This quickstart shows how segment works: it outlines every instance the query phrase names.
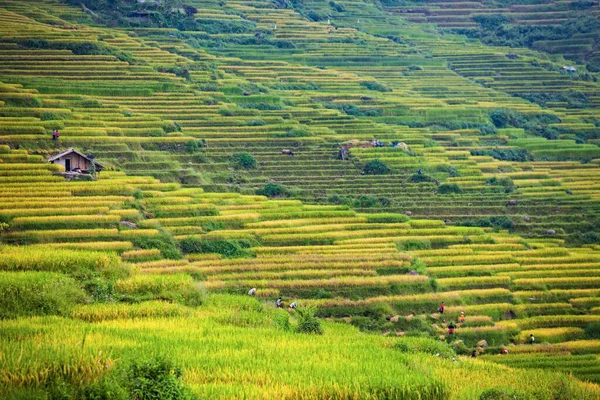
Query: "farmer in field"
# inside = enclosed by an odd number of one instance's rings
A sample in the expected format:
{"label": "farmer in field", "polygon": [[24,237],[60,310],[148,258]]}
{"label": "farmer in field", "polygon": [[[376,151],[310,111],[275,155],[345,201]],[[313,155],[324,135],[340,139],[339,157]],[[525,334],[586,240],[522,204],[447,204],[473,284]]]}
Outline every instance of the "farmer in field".
{"label": "farmer in field", "polygon": [[508,354],[508,350],[506,349],[502,349],[500,353],[504,355],[507,354]]}
{"label": "farmer in field", "polygon": [[292,302],[289,306],[290,309],[295,309],[297,308],[297,304],[296,302]]}
{"label": "farmer in field", "polygon": [[445,309],[445,305],[443,301],[440,305],[440,306],[438,310],[440,314],[443,314]]}
{"label": "farmer in field", "polygon": [[253,288],[249,290],[248,295],[250,296],[254,296],[257,290],[256,288]]}
{"label": "farmer in field", "polygon": [[277,299],[275,303],[277,308],[281,308],[282,306],[282,298],[280,297],[278,298]]}
{"label": "farmer in field", "polygon": [[455,326],[451,321],[450,324],[448,326],[448,333],[449,335],[453,335],[455,330]]}
{"label": "farmer in field", "polygon": [[533,344],[535,343],[535,339],[533,334],[530,334],[528,341],[529,344]]}
{"label": "farmer in field", "polygon": [[461,312],[460,319],[459,319],[461,323],[464,323],[465,319],[465,315],[464,312]]}
{"label": "farmer in field", "polygon": [[55,141],[58,139],[58,132],[56,129],[52,131],[52,140]]}

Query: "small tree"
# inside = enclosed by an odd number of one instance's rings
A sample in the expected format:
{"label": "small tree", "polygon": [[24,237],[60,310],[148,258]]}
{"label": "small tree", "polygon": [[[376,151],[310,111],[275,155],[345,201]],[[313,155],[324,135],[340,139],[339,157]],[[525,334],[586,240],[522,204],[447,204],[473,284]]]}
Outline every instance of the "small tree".
{"label": "small tree", "polygon": [[257,164],[255,159],[250,153],[246,152],[233,153],[230,160],[234,168],[239,169],[255,169]]}
{"label": "small tree", "polygon": [[364,166],[363,169],[364,174],[369,175],[379,175],[390,174],[391,170],[385,163],[379,160],[368,161]]}
{"label": "small tree", "polygon": [[464,191],[457,184],[453,183],[448,183],[450,184],[443,184],[439,187],[438,192],[438,194],[448,194],[457,193],[461,193]]}
{"label": "small tree", "polygon": [[271,198],[274,197],[284,197],[289,195],[289,191],[283,185],[272,183],[267,183],[263,189],[257,190],[256,194],[266,196]]}
{"label": "small tree", "polygon": [[297,308],[296,311],[298,320],[298,324],[296,328],[296,332],[300,333],[317,334],[322,334],[323,332],[320,322],[315,315],[316,311],[316,307],[303,307],[301,308]]}

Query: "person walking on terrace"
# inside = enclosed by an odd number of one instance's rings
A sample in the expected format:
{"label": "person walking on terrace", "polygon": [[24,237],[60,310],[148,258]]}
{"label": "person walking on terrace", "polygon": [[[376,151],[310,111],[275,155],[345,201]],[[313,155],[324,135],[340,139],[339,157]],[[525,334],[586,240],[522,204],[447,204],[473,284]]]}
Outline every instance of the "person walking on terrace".
{"label": "person walking on terrace", "polygon": [[451,321],[450,324],[448,326],[448,333],[449,335],[453,335],[455,330],[455,326]]}
{"label": "person walking on terrace", "polygon": [[440,306],[438,310],[440,314],[443,314],[445,310],[445,306],[443,301],[440,305]]}

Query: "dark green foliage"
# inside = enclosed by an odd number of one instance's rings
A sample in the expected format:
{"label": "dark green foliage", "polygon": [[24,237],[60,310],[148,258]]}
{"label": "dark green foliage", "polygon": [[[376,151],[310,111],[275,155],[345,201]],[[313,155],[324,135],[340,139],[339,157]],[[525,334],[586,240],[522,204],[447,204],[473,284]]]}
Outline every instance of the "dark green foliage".
{"label": "dark green foliage", "polygon": [[511,230],[513,227],[513,222],[509,216],[495,216],[491,217],[485,217],[474,220],[469,220],[461,221],[455,224],[463,226],[484,227],[488,227],[496,229],[504,229]]}
{"label": "dark green foliage", "polygon": [[486,179],[486,184],[488,185],[501,187],[504,193],[510,193],[514,191],[515,189],[514,183],[513,183],[512,179],[508,178],[501,178],[499,179],[495,177],[494,177]]}
{"label": "dark green foliage", "polygon": [[247,125],[250,126],[262,126],[266,125],[266,122],[264,120],[260,119],[253,119],[255,120],[248,121]]}
{"label": "dark green foliage", "polygon": [[424,250],[431,249],[431,241],[427,240],[409,240],[402,242],[398,243],[397,248],[401,251],[405,251]]}
{"label": "dark green foliage", "polygon": [[316,22],[321,21],[326,19],[326,16],[322,15],[313,10],[309,10],[306,14],[306,17],[310,20]]}
{"label": "dark green foliage", "polygon": [[301,307],[296,309],[296,313],[298,321],[298,324],[295,330],[299,333],[316,334],[322,334],[323,332],[320,322],[315,315],[316,311],[316,307]]}
{"label": "dark green foliage", "polygon": [[124,400],[128,399],[143,400],[191,400],[196,398],[182,380],[183,373],[182,369],[174,365],[173,362],[160,356],[152,358],[132,360],[124,366],[118,366],[94,382],[80,389],[80,394],[76,398],[88,400]]}
{"label": "dark green foliage", "polygon": [[494,126],[498,128],[515,127],[522,127],[525,121],[524,117],[518,112],[514,110],[505,108],[503,109],[497,109],[493,110],[490,114],[490,119]]}
{"label": "dark green foliage", "polygon": [[515,95],[537,104],[543,107],[546,107],[548,102],[562,102],[567,103],[567,108],[577,109],[580,108],[587,108],[590,104],[588,97],[583,93],[574,91],[570,91],[565,93],[515,93]]}
{"label": "dark green foliage", "polygon": [[196,19],[196,25],[195,29],[185,29],[188,30],[201,30],[211,34],[240,34],[253,32],[257,29],[255,23],[245,20],[227,20],[205,19]]}
{"label": "dark green foliage", "polygon": [[489,30],[497,28],[502,25],[510,22],[510,19],[506,16],[502,14],[480,14],[482,15],[477,15],[472,18],[486,30]]}
{"label": "dark green foliage", "polygon": [[496,128],[494,125],[488,124],[484,124],[479,126],[479,130],[482,135],[492,135],[497,133]]}
{"label": "dark green foliage", "polygon": [[337,12],[345,12],[346,10],[345,6],[342,4],[337,3],[333,1],[330,1],[329,4],[331,8]]}
{"label": "dark green foliage", "polygon": [[65,119],[65,115],[61,114],[57,114],[53,112],[45,112],[41,114],[40,118],[42,121],[46,121],[55,120]]}
{"label": "dark green foliage", "polygon": [[204,239],[197,237],[188,237],[180,241],[179,245],[183,254],[196,253],[213,253],[220,254],[226,257],[246,257],[250,255],[246,249],[252,247],[253,244],[247,240]]}
{"label": "dark green foliage", "polygon": [[346,205],[350,207],[357,208],[384,207],[390,204],[390,199],[383,197],[378,198],[373,196],[368,195],[352,196],[343,196],[335,194],[336,195],[329,196],[327,200],[329,203],[341,205]]}
{"label": "dark green foliage", "polygon": [[514,161],[519,162],[532,161],[533,157],[526,149],[518,148],[496,148],[492,149],[471,150],[471,155],[478,156],[490,156],[498,160],[507,161]]}
{"label": "dark green foliage", "polygon": [[247,152],[241,152],[237,153],[232,153],[230,161],[234,168],[239,169],[255,169],[257,165],[255,158],[251,154]]}
{"label": "dark green foliage", "polygon": [[325,103],[324,106],[330,109],[336,109],[350,115],[358,117],[377,117],[382,115],[382,111],[378,109],[370,108],[361,108],[353,104],[346,104],[348,103],[343,104]]}
{"label": "dark green foliage", "polygon": [[265,196],[270,198],[279,197],[286,197],[290,195],[289,190],[284,186],[279,184],[273,183],[267,183],[263,189],[256,190],[256,194]]}
{"label": "dark green foliage", "polygon": [[199,151],[204,147],[206,146],[206,142],[203,138],[203,140],[193,140],[187,141],[184,143],[184,147],[186,151],[190,153],[194,153]]}
{"label": "dark green foliage", "polygon": [[20,97],[5,97],[0,94],[0,98],[7,106],[12,107],[24,107],[37,108],[42,107],[43,102],[39,98],[30,96]]}
{"label": "dark green foliage", "polygon": [[179,368],[174,366],[172,362],[161,358],[141,361],[135,361],[128,367],[126,384],[125,384],[132,399],[147,400],[186,399],[190,399],[194,397],[191,393],[184,385],[182,381],[183,371]]}
{"label": "dark green foliage", "polygon": [[568,243],[572,246],[578,246],[592,244],[600,244],[600,233],[593,231],[583,232],[585,233],[576,232],[569,236]]}
{"label": "dark green foliage", "polygon": [[291,129],[287,129],[285,133],[274,135],[277,137],[287,137],[291,138],[298,137],[305,137],[312,136],[312,134],[308,129],[304,128],[289,128]]}
{"label": "dark green foliage", "polygon": [[162,256],[168,259],[179,259],[182,257],[180,252],[175,242],[170,234],[163,232],[160,236],[150,237],[144,237],[132,238],[131,240],[134,245],[142,249],[156,249],[160,250]]}
{"label": "dark green foliage", "polygon": [[133,57],[129,54],[106,46],[102,43],[96,42],[83,42],[49,41],[42,39],[24,39],[14,40],[10,40],[24,48],[37,49],[70,50],[74,55],[112,55],[125,62],[133,63]]}
{"label": "dark green foliage", "polygon": [[162,130],[163,128],[164,133],[181,132],[182,130],[181,126],[178,123],[174,122],[172,123],[163,125]]}
{"label": "dark green foliage", "polygon": [[590,323],[585,329],[585,334],[586,338],[591,339],[600,339],[600,323]]}
{"label": "dark green foliage", "polygon": [[177,66],[175,67],[160,67],[156,69],[160,72],[169,73],[170,73],[183,78],[189,81],[191,78],[190,72],[188,68],[181,66]]}
{"label": "dark green foliage", "polygon": [[360,82],[360,85],[370,90],[384,92],[390,92],[391,90],[384,85],[378,82],[368,81],[364,81]]}
{"label": "dark green foliage", "polygon": [[463,191],[461,187],[454,183],[447,183],[439,186],[438,190],[438,194],[451,194],[456,193],[456,194],[464,192]]}
{"label": "dark green foliage", "polygon": [[374,160],[366,163],[363,168],[363,173],[366,175],[381,175],[390,174],[391,170],[383,161],[379,160]]}
{"label": "dark green foliage", "polygon": [[579,12],[562,24],[552,25],[512,25],[506,16],[494,14],[490,15],[479,15],[473,18],[480,26],[476,29],[457,29],[458,32],[474,38],[479,38],[484,44],[493,45],[517,47],[534,47],[536,42],[542,41],[565,40],[569,40],[575,36],[597,32],[600,28],[600,21],[593,16],[585,13],[589,3],[586,1],[571,3],[571,9]]}
{"label": "dark green foliage", "polygon": [[461,176],[460,171],[455,167],[451,165],[438,165],[435,167],[435,171],[438,172],[446,173],[451,177],[457,177]]}
{"label": "dark green foliage", "polygon": [[409,181],[413,183],[433,182],[434,180],[433,178],[427,175],[423,174],[414,174],[410,176]]}
{"label": "dark green foliage", "polygon": [[538,136],[544,137],[551,140],[557,139],[561,131],[559,128],[548,126],[551,124],[559,123],[560,119],[556,116],[552,114],[523,115],[517,111],[510,109],[495,109],[490,114],[490,119],[497,128],[505,128],[509,127],[522,128],[528,133]]}

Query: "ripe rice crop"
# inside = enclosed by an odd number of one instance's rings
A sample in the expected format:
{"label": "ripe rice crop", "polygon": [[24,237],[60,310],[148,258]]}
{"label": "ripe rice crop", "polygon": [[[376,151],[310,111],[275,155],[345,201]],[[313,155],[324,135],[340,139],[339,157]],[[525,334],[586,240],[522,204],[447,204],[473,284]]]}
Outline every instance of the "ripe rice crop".
{"label": "ripe rice crop", "polygon": [[31,270],[60,272],[68,274],[80,270],[105,270],[114,267],[120,263],[119,257],[114,254],[88,251],[79,251],[63,249],[54,249],[50,252],[46,247],[38,246],[29,246],[25,247],[13,246],[0,246],[0,269],[4,271],[20,271]]}
{"label": "ripe rice crop", "polygon": [[135,318],[156,318],[183,317],[191,315],[193,311],[187,307],[177,304],[158,301],[151,301],[137,304],[124,304],[120,303],[114,304],[102,304],[86,305],[75,307],[71,313],[71,317],[80,320],[88,322],[99,322],[107,320]]}
{"label": "ripe rice crop", "polygon": [[423,282],[429,279],[424,276],[398,275],[396,276],[366,277],[344,277],[329,279],[301,280],[292,280],[288,281],[284,280],[255,280],[223,281],[214,281],[205,283],[208,289],[215,289],[224,288],[229,286],[244,287],[254,287],[261,288],[265,287],[280,288],[324,287],[343,286],[357,287],[362,286],[383,285],[403,283],[407,284]]}
{"label": "ripe rice crop", "polygon": [[53,216],[31,217],[17,217],[12,220],[12,224],[15,228],[24,229],[60,229],[71,228],[75,229],[80,228],[103,228],[114,227],[120,220],[120,216],[106,215],[69,215],[67,216]]}

